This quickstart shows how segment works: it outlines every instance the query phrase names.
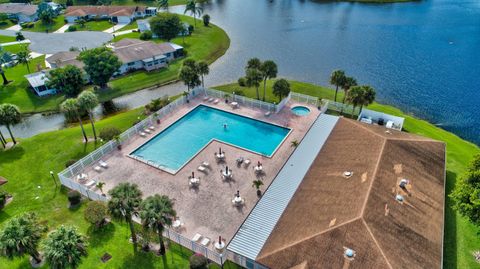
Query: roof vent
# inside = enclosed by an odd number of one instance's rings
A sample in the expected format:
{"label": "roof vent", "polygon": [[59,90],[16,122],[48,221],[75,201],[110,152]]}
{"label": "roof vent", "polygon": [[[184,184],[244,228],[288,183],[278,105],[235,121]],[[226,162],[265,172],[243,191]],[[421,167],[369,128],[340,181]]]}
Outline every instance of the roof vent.
{"label": "roof vent", "polygon": [[357,253],[353,250],[349,248],[344,247],[344,257],[349,260],[353,260],[355,258],[356,254]]}
{"label": "roof vent", "polygon": [[403,203],[404,201],[404,197],[402,195],[398,194],[395,196],[395,199],[399,202]]}
{"label": "roof vent", "polygon": [[343,171],[343,176],[346,178],[348,178],[352,176],[353,174],[353,172],[349,171],[345,171],[344,173]]}

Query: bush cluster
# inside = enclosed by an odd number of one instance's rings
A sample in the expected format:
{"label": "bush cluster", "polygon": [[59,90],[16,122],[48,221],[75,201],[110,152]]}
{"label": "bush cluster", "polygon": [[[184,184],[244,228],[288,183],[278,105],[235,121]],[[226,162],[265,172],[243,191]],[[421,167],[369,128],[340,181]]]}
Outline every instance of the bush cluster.
{"label": "bush cluster", "polygon": [[77,31],[77,26],[75,25],[70,25],[67,30],[68,32],[72,32]]}
{"label": "bush cluster", "polygon": [[152,32],[147,30],[148,31],[146,31],[142,33],[141,33],[139,38],[142,40],[148,40],[152,39]]}
{"label": "bush cluster", "polygon": [[0,208],[4,208],[3,207],[5,204],[7,199],[8,193],[6,191],[2,190],[0,190]]}
{"label": "bush cluster", "polygon": [[197,253],[193,255],[192,255],[189,260],[191,269],[207,269],[208,267],[208,260],[202,255],[198,253]]}
{"label": "bush cluster", "polygon": [[147,111],[148,112],[154,112],[159,110],[170,103],[169,99],[165,97],[161,98],[155,99],[153,99],[150,103],[145,106],[145,108]]}
{"label": "bush cluster", "polygon": [[81,195],[78,191],[72,190],[70,190],[67,195],[69,201],[72,207],[73,206],[78,205],[80,203],[81,199]]}
{"label": "bush cluster", "polygon": [[32,22],[23,22],[25,23],[21,23],[20,26],[23,28],[32,28],[34,27],[34,23]]}
{"label": "bush cluster", "polygon": [[107,141],[109,141],[113,139],[117,136],[121,134],[121,132],[118,128],[112,127],[104,127],[100,132],[99,136],[102,140]]}
{"label": "bush cluster", "polygon": [[245,77],[240,77],[238,80],[238,82],[239,86],[244,87],[246,86],[246,81]]}

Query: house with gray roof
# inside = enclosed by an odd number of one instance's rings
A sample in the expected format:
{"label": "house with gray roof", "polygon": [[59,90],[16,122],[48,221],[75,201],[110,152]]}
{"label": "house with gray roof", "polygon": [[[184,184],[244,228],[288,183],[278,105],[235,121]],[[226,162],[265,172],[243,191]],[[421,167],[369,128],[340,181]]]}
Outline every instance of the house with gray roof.
{"label": "house with gray roof", "polygon": [[32,22],[37,20],[38,19],[37,12],[38,7],[39,6],[35,5],[20,3],[3,3],[5,4],[0,4],[0,13],[8,14],[7,15],[8,17],[12,19],[17,19],[20,23],[27,22]]}

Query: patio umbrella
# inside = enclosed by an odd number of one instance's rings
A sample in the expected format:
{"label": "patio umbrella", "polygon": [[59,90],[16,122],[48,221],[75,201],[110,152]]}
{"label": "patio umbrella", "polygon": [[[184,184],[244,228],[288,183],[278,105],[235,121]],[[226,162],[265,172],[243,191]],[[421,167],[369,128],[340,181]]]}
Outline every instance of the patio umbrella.
{"label": "patio umbrella", "polygon": [[8,181],[4,178],[0,176],[0,186],[1,186],[7,183]]}
{"label": "patio umbrella", "polygon": [[239,190],[237,190],[237,192],[236,197],[240,197]]}
{"label": "patio umbrella", "polygon": [[219,147],[219,153],[221,156],[222,152],[221,147]]}

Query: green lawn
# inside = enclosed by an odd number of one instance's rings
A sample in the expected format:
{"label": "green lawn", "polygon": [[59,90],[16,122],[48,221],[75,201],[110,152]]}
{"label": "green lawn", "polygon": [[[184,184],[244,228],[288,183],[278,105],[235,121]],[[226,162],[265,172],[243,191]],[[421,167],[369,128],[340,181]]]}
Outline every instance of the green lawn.
{"label": "green lawn", "polygon": [[[0,85],[0,103],[12,103],[18,105],[23,112],[26,113],[32,112],[40,108],[44,110],[56,110],[58,105],[64,98],[62,95],[46,98],[39,97],[33,93],[34,92],[27,87],[29,86],[28,82],[24,77],[24,75],[28,74],[27,67],[24,65],[19,64],[12,68],[5,68],[5,74],[8,79],[14,81],[5,86]],[[44,67],[45,58],[44,56],[33,59],[29,65],[32,73],[36,71],[36,66],[39,65]]]}
{"label": "green lawn", "polygon": [[29,46],[29,44],[17,44],[13,45],[5,46],[2,48],[6,51],[10,52],[14,54],[16,54],[20,51],[24,50],[25,48]]}
{"label": "green lawn", "polygon": [[77,25],[77,31],[103,31],[110,28],[114,26],[111,22],[103,20],[99,21],[92,20],[85,23],[84,27],[80,27],[80,25]]}
{"label": "green lawn", "polygon": [[0,43],[14,42],[16,41],[16,37],[14,36],[10,36],[0,35]]}
{"label": "green lawn", "polygon": [[59,15],[59,16],[55,18],[53,23],[49,24],[45,24],[40,20],[36,21],[33,28],[26,28],[22,29],[22,31],[41,32],[45,32],[48,30],[49,33],[56,31],[64,25],[65,25],[64,17],[63,15]]}
{"label": "green lawn", "polygon": [[[475,250],[480,250],[480,241],[478,238],[478,228],[473,225],[467,220],[451,209],[452,201],[447,197],[455,185],[457,177],[465,171],[467,165],[474,154],[479,152],[479,148],[475,145],[462,139],[455,135],[431,124],[427,122],[406,114],[399,110],[391,106],[374,103],[369,108],[405,118],[404,129],[405,131],[443,141],[447,144],[447,167],[446,192],[445,223],[444,252],[444,268],[478,268],[479,264],[475,262],[471,254]],[[334,95],[334,91],[325,87],[316,86],[302,82],[290,81],[292,91],[319,97],[326,99],[333,99]],[[241,87],[235,84],[224,85],[213,88],[231,93],[241,91],[247,96],[255,98],[255,88]],[[271,92],[272,81],[267,82],[267,101],[279,101]],[[339,91],[338,100],[342,100],[344,94]],[[260,86],[260,92],[264,91]]]}
{"label": "green lawn", "polygon": [[129,30],[137,29],[138,27],[137,21],[135,21],[131,23],[120,29],[115,31],[115,32],[119,32]]}

